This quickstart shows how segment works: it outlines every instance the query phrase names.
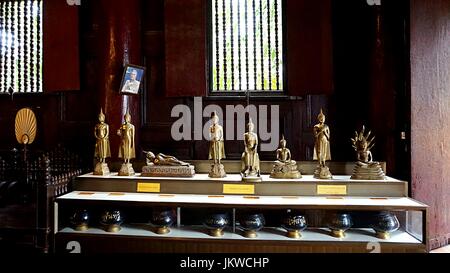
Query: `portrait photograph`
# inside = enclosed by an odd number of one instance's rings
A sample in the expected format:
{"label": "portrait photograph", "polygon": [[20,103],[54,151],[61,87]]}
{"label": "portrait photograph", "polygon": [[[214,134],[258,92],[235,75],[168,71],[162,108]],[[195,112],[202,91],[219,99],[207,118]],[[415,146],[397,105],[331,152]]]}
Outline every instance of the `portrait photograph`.
{"label": "portrait photograph", "polygon": [[145,68],[143,67],[138,66],[134,65],[127,65],[124,70],[122,81],[120,88],[120,93],[129,94],[139,94],[140,89],[143,84],[143,80],[145,75]]}

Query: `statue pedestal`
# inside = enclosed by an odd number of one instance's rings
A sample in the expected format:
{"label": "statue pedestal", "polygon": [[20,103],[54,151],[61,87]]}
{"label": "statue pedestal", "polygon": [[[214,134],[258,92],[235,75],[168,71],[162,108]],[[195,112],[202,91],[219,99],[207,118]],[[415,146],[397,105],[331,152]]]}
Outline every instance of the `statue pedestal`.
{"label": "statue pedestal", "polygon": [[106,176],[110,175],[110,171],[107,163],[104,163],[98,162],[95,167],[94,172],[93,174],[95,175],[102,176]]}
{"label": "statue pedestal", "polygon": [[327,166],[321,167],[323,166],[318,166],[316,170],[314,172],[314,178],[319,179],[332,179],[332,175],[328,167]]}
{"label": "statue pedestal", "polygon": [[351,179],[358,180],[384,180],[386,177],[384,172],[381,166],[378,162],[365,163],[361,162],[357,162],[355,165]]}
{"label": "statue pedestal", "polygon": [[270,174],[270,178],[279,179],[298,179],[303,177],[299,171],[295,171],[293,172],[289,172],[285,173],[281,172],[273,172]]}
{"label": "statue pedestal", "polygon": [[119,172],[119,176],[134,176],[135,174],[135,172],[131,163],[123,163]]}
{"label": "statue pedestal", "polygon": [[145,166],[142,168],[142,172],[141,176],[148,177],[193,177],[195,174],[195,170],[194,166],[166,166],[158,165],[150,164],[152,165]]}
{"label": "statue pedestal", "polygon": [[226,173],[223,164],[215,164],[211,165],[211,170],[209,174],[209,177],[212,178],[222,178],[226,177]]}
{"label": "statue pedestal", "polygon": [[253,176],[245,176],[242,174],[241,173],[242,178],[242,182],[249,183],[257,183],[262,182],[262,178],[261,177],[257,175]]}
{"label": "statue pedestal", "polygon": [[281,179],[297,179],[302,178],[302,177],[301,173],[297,170],[297,166],[296,163],[292,164],[288,164],[274,163],[272,171],[270,175],[270,178]]}

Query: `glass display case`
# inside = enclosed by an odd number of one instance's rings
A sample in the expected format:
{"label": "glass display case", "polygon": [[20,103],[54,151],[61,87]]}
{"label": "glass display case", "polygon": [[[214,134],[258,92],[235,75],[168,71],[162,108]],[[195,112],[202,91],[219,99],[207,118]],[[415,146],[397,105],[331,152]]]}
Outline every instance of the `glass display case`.
{"label": "glass display case", "polygon": [[56,251],[64,253],[74,251],[71,244],[77,243],[77,251],[84,253],[127,252],[363,252],[427,252],[426,224],[427,206],[406,196],[408,183],[391,178],[381,181],[365,181],[351,180],[349,175],[335,175],[332,180],[318,180],[304,174],[302,179],[276,180],[264,175],[261,183],[241,183],[238,175],[230,174],[224,179],[210,179],[201,173],[191,178],[149,178],[138,175],[131,177],[117,177],[114,173],[107,177],[100,177],[89,174],[78,177],[74,185],[74,191],[58,198],[55,205]]}

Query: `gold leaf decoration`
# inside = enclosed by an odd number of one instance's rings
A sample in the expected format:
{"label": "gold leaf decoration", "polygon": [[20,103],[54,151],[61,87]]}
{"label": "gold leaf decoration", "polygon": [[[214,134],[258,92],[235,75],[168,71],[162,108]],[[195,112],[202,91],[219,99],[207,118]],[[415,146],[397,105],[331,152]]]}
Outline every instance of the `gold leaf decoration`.
{"label": "gold leaf decoration", "polygon": [[37,122],[36,117],[33,111],[29,108],[20,109],[16,115],[15,124],[15,132],[17,141],[21,144],[32,144],[35,139],[37,131]]}

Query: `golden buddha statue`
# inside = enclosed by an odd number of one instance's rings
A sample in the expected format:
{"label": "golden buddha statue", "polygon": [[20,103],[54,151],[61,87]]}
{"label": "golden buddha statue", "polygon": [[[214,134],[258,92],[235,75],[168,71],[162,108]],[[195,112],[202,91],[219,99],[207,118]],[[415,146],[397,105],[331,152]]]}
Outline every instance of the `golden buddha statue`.
{"label": "golden buddha statue", "polygon": [[296,161],[292,160],[290,150],[286,146],[287,143],[283,135],[280,141],[280,148],[276,150],[277,159],[274,163],[272,171],[270,177],[273,178],[284,179],[282,178],[289,179],[297,179],[302,177],[298,169]]}
{"label": "golden buddha statue", "polygon": [[243,181],[250,182],[261,182],[262,180],[260,176],[260,163],[259,156],[257,151],[258,143],[258,138],[257,134],[253,132],[254,126],[251,117],[247,126],[247,131],[244,135],[245,150],[242,155],[241,159],[241,163],[242,167],[241,170],[241,174]]}
{"label": "golden buddha statue", "polygon": [[147,165],[151,165],[152,164],[162,166],[190,166],[190,164],[186,162],[179,160],[173,156],[167,155],[160,153],[156,155],[153,153],[149,151],[150,152],[144,152],[146,155],[146,161]]}
{"label": "golden buddha statue", "polygon": [[385,180],[385,174],[379,162],[373,162],[373,158],[372,154],[370,150],[374,147],[375,143],[374,144],[375,137],[371,137],[371,130],[365,135],[365,127],[364,125],[360,133],[355,132],[355,138],[351,139],[353,147],[356,152],[357,156],[357,162],[354,169],[352,174],[351,179],[368,180]]}
{"label": "golden buddha statue", "polygon": [[370,130],[365,136],[365,126],[363,126],[361,133],[355,132],[355,138],[351,139],[353,145],[352,145],[356,152],[357,156],[357,160],[364,163],[368,163],[372,162],[372,154],[370,150],[374,147],[375,143],[374,144],[375,137],[370,138],[371,134]]}
{"label": "golden buddha statue", "polygon": [[330,143],[330,131],[329,127],[325,123],[325,116],[321,108],[318,118],[319,123],[314,126],[314,131],[315,141],[313,157],[314,160],[318,160],[319,164],[313,176],[318,179],[331,179],[332,177],[328,167],[326,165],[326,160],[331,160]]}
{"label": "golden buddha statue", "polygon": [[193,177],[195,174],[195,167],[188,163],[180,160],[173,156],[167,155],[160,153],[156,155],[150,151],[143,151],[146,156],[146,166],[143,166],[141,176],[148,177]]}
{"label": "golden buddha statue", "polygon": [[119,150],[119,158],[123,158],[124,162],[119,173],[119,176],[132,176],[135,174],[134,170],[130,161],[135,158],[135,126],[131,122],[131,116],[128,110],[124,117],[125,120],[117,132],[117,133],[121,138]]}
{"label": "golden buddha statue", "polygon": [[224,141],[223,127],[219,123],[219,118],[214,111],[211,118],[212,124],[209,129],[210,135],[209,159],[213,161],[209,175],[209,177],[214,178],[222,178],[226,176],[223,164],[220,163],[222,159],[226,158],[225,154]]}
{"label": "golden buddha statue", "polygon": [[98,118],[100,122],[95,126],[94,133],[96,139],[95,152],[95,156],[98,160],[94,170],[94,175],[109,175],[110,173],[106,160],[107,158],[111,157],[109,137],[109,125],[105,123],[105,117],[102,108]]}

